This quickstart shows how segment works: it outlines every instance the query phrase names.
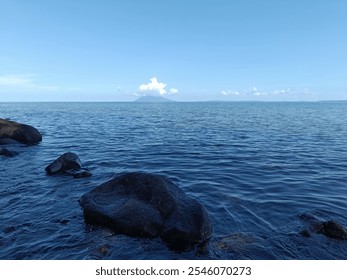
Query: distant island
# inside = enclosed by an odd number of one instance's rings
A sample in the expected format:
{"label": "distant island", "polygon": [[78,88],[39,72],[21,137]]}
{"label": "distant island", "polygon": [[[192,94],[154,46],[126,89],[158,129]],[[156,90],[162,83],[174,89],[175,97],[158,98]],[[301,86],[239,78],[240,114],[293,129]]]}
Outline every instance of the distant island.
{"label": "distant island", "polygon": [[138,102],[155,103],[161,103],[176,102],[176,101],[160,96],[142,96],[140,97],[133,102]]}

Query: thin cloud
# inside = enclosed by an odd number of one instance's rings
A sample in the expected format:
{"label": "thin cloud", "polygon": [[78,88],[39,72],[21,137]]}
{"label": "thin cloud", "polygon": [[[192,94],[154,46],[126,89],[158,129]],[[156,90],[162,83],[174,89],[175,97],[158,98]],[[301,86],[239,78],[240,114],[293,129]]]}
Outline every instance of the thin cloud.
{"label": "thin cloud", "polygon": [[235,95],[236,96],[241,95],[240,92],[232,90],[224,90],[220,93],[225,96],[231,96]]}
{"label": "thin cloud", "polygon": [[310,95],[311,93],[310,89],[306,88],[293,88],[279,89],[264,91],[266,90],[261,90],[256,87],[252,87],[252,88],[244,90],[223,90],[222,89],[221,94],[225,96],[240,96],[249,97],[253,96],[257,97],[262,96],[283,96],[302,95]]}
{"label": "thin cloud", "polygon": [[0,87],[13,89],[28,90],[45,90],[52,91],[59,90],[59,87],[55,86],[50,86],[42,85],[38,84],[35,80],[36,75],[32,74],[23,74],[21,75],[4,75],[0,76]]}
{"label": "thin cloud", "polygon": [[32,80],[31,76],[33,75],[2,75],[4,76],[0,76],[0,86],[26,86],[32,84]]}
{"label": "thin cloud", "polygon": [[174,94],[178,93],[178,90],[175,88],[171,88],[171,89],[167,91],[165,88],[167,87],[167,84],[157,81],[159,80],[155,77],[154,77],[150,79],[151,82],[147,84],[143,84],[139,86],[138,91],[135,95],[140,96],[148,95],[157,96],[163,96],[167,94]]}

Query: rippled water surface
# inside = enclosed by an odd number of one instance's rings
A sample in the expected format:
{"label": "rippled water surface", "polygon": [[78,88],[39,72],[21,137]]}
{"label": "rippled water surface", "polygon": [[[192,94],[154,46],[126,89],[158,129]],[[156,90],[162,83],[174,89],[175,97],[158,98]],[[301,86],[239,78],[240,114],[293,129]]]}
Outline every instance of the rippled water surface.
{"label": "rippled water surface", "polygon": [[[170,103],[166,104],[114,103],[0,103],[0,117],[36,126],[43,135],[43,141],[39,145],[27,147],[20,145],[7,147],[19,152],[18,156],[11,158],[0,157],[0,259],[347,259],[347,241],[333,240],[319,234],[313,234],[308,238],[298,233],[303,229],[311,226],[301,214],[311,214],[320,220],[335,220],[347,227],[347,103],[342,102],[329,103]],[[209,243],[181,252],[171,250],[158,239],[133,238],[114,234],[110,230],[85,224],[78,200],[83,194],[120,173],[130,171],[143,171],[165,175],[171,179],[187,193],[205,205],[213,222],[214,234]],[[77,153],[85,167],[93,173],[93,177],[76,179],[66,176],[46,176],[44,168],[62,153],[69,151]]]}

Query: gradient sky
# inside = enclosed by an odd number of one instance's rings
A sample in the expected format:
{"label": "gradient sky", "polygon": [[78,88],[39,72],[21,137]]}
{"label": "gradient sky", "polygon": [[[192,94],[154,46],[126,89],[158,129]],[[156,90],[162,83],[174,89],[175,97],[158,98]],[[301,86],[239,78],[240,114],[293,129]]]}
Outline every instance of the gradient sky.
{"label": "gradient sky", "polygon": [[302,100],[347,99],[347,0],[293,0],[289,1],[267,0],[166,0],[126,0],[79,1],[63,0],[56,1],[38,0],[0,0],[0,101],[131,101],[142,95],[160,95],[183,101],[206,100]]}

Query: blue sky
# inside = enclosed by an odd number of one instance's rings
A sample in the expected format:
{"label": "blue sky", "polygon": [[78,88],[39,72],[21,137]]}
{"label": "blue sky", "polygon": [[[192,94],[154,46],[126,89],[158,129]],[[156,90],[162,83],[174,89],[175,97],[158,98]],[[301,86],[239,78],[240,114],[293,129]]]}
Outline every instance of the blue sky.
{"label": "blue sky", "polygon": [[201,0],[163,0],[91,1],[0,0],[0,101],[131,101],[142,95],[161,95],[172,99],[185,101],[206,100],[300,100],[347,99],[347,1],[343,0],[293,0],[289,1],[267,0]]}

